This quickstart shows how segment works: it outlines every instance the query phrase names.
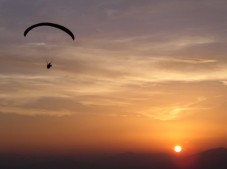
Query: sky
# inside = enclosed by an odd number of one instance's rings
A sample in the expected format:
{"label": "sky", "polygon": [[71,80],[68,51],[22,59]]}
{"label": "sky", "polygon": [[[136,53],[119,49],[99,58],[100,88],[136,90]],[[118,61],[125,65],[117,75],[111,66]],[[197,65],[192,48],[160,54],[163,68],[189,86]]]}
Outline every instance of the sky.
{"label": "sky", "polygon": [[[226,111],[227,103],[227,1],[223,0],[97,0],[38,0],[34,1],[26,0],[0,0],[0,130],[0,152],[61,153],[108,152],[171,152],[176,144],[182,145],[184,153],[191,153],[214,147],[227,147]],[[68,28],[75,34],[75,42],[65,33],[57,29],[48,27],[41,27],[34,29],[24,38],[23,33],[26,28],[40,22],[51,22],[63,25]],[[50,70],[46,70],[46,59],[53,62],[53,66]]]}

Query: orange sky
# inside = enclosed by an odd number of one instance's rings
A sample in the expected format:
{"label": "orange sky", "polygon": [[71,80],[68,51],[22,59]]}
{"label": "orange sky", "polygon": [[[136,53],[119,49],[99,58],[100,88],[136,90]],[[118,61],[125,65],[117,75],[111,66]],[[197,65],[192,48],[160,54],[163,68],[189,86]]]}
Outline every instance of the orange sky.
{"label": "orange sky", "polygon": [[[182,2],[163,0],[159,1],[101,0],[89,1],[71,0],[57,1],[54,5],[51,0],[33,2],[26,0],[19,2],[9,0],[0,2],[1,19],[0,36],[0,58],[0,152],[32,152],[41,153],[62,152],[67,153],[102,152],[124,152],[128,151],[145,152],[171,152],[174,146],[178,144],[182,145],[184,153],[191,153],[215,147],[227,147],[226,112],[227,89],[226,26],[227,2],[216,0],[210,0],[199,2],[195,0]],[[23,32],[28,26],[43,21],[59,23],[69,28],[75,35],[77,40],[73,41],[65,33],[48,27],[38,28],[23,38]],[[45,57],[53,61],[53,68],[47,71]]]}

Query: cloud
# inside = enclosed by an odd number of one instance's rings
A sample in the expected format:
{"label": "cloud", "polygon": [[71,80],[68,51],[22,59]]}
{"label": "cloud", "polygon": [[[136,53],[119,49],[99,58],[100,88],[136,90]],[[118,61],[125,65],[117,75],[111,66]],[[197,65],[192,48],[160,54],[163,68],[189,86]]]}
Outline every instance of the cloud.
{"label": "cloud", "polygon": [[151,118],[155,118],[154,119],[166,121],[167,120],[172,120],[176,119],[179,115],[179,114],[184,112],[185,111],[190,110],[190,108],[173,107],[169,107],[165,108],[152,108],[151,111],[150,111],[143,113],[142,114]]}
{"label": "cloud", "polygon": [[159,107],[152,107],[147,109],[140,112],[141,114],[150,118],[151,118],[164,121],[171,120],[175,120],[185,116],[187,117],[190,112],[196,112],[200,110],[204,110],[211,109],[206,106],[207,107],[201,107],[201,103],[206,102],[207,98],[203,97],[198,97],[197,99],[192,102],[186,103],[173,103],[176,105],[171,105]]}
{"label": "cloud", "polygon": [[[0,45],[1,49],[0,54],[2,59],[0,65],[1,106],[6,106],[10,109],[10,105],[16,109],[7,112],[21,111],[27,108],[38,113],[39,107],[51,111],[65,108],[67,113],[77,112],[78,110],[98,113],[103,106],[113,114],[117,112],[131,112],[136,114],[140,111],[132,106],[139,104],[140,109],[144,109],[142,101],[147,100],[155,96],[161,99],[174,93],[170,87],[168,91],[158,86],[163,83],[169,83],[179,85],[186,83],[194,84],[204,82],[208,84],[212,81],[224,82],[227,77],[226,52],[225,20],[226,12],[226,2],[209,0],[200,2],[196,1],[147,1],[125,0],[109,1],[74,1],[70,0],[64,1],[57,0],[54,4],[50,1],[42,1],[32,2],[25,0],[15,1],[2,1],[0,6],[1,12]],[[60,23],[67,26],[74,32],[79,42],[71,42],[64,34],[44,28],[35,31],[31,36],[24,38],[23,31],[27,26],[43,20]],[[175,117],[182,112],[193,110],[182,104],[178,105],[166,101],[161,108],[156,105],[152,105],[156,114],[160,111],[163,116]],[[53,59],[53,69],[47,72],[45,57]],[[51,107],[45,103],[50,102]],[[15,103],[19,103],[20,108]],[[113,107],[118,104],[118,108]],[[73,107],[74,103],[78,106]]]}

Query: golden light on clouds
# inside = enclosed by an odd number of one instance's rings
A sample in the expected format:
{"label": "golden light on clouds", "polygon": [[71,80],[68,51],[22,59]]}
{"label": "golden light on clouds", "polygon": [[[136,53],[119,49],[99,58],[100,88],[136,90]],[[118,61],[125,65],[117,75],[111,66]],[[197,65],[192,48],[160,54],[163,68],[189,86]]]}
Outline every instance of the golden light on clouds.
{"label": "golden light on clouds", "polygon": [[[53,148],[64,147],[79,149],[106,149],[111,148],[121,150],[166,150],[176,143],[190,144],[197,149],[201,147],[218,146],[227,146],[225,142],[219,140],[227,140],[227,132],[225,128],[227,118],[226,111],[227,89],[226,28],[222,26],[226,21],[227,2],[221,5],[214,0],[210,0],[211,4],[207,9],[207,2],[182,1],[179,9],[179,2],[162,0],[156,2],[150,1],[97,1],[73,1],[59,2],[54,4],[49,0],[34,5],[33,1],[24,0],[25,5],[18,1],[8,1],[0,2],[1,17],[0,64],[0,137],[4,139],[0,141],[0,147],[16,145],[18,139],[22,145],[38,145],[42,147],[47,147],[51,144],[41,140],[47,137],[53,141],[58,140]],[[41,28],[34,31],[31,36],[24,38],[23,31],[26,27],[40,20],[54,21],[67,27],[75,34],[77,41],[73,42],[63,33]],[[45,57],[53,59],[53,68],[47,71]],[[23,137],[18,137],[22,133]]]}

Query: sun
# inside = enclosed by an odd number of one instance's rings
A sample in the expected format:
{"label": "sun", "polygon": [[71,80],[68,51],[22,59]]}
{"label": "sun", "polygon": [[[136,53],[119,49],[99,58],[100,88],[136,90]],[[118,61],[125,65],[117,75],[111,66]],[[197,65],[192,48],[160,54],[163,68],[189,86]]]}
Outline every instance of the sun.
{"label": "sun", "polygon": [[180,145],[176,145],[174,148],[174,151],[178,153],[180,153],[182,151],[182,147]]}

